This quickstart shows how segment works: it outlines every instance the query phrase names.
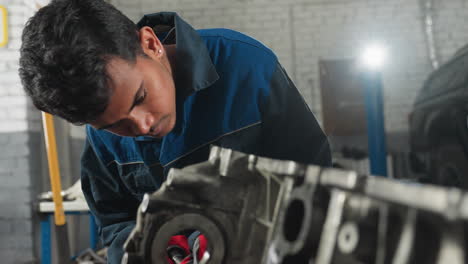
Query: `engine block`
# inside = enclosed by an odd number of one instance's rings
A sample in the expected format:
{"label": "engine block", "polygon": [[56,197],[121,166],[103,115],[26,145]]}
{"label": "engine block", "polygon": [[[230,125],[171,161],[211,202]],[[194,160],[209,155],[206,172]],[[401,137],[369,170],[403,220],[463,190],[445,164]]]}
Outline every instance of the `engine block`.
{"label": "engine block", "polygon": [[137,214],[137,225],[126,242],[123,263],[166,263],[167,243],[171,236],[190,230],[198,230],[206,236],[209,245],[201,263],[251,264],[256,263],[287,264],[315,263],[320,264],[339,263],[364,264],[444,263],[457,264],[468,263],[468,194],[460,190],[400,181],[374,176],[359,175],[355,172],[300,164],[295,162],[269,159],[213,146],[208,161],[180,169],[171,169],[166,181],[157,192],[145,195]]}

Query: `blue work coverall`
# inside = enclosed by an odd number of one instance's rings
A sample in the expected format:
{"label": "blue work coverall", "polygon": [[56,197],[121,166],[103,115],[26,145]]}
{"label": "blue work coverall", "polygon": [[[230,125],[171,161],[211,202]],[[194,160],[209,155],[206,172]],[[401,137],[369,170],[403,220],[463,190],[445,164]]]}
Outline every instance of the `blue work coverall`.
{"label": "blue work coverall", "polygon": [[[123,253],[122,246],[134,225],[137,208],[144,194],[153,192],[160,187],[170,168],[179,168],[207,160],[211,144],[261,156],[327,166],[331,164],[330,148],[327,139],[312,113],[278,61],[274,53],[259,42],[241,33],[226,29],[213,29],[195,30],[175,13],[163,12],[144,16],[137,26],[150,26],[166,44],[176,43],[176,69],[175,73],[177,122],[173,130],[161,139],[146,137],[121,137],[104,130],[96,130],[90,126],[86,127],[87,137],[82,159],[82,187],[90,209],[96,219],[103,242],[109,246],[108,257],[110,263],[119,263]],[[166,32],[160,32],[165,28],[172,29]]]}

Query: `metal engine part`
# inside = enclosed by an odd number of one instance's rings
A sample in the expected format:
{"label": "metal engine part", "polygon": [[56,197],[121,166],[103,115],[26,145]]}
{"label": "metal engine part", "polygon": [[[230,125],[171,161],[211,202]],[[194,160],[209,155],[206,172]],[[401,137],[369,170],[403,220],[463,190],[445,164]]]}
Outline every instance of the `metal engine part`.
{"label": "metal engine part", "polygon": [[137,224],[126,243],[123,263],[166,263],[167,244],[171,236],[190,230],[197,230],[204,234],[208,241],[207,251],[201,262],[213,264],[262,263],[274,264],[329,263],[348,263],[355,264],[446,263],[457,264],[468,263],[467,249],[468,231],[468,194],[459,190],[426,185],[406,183],[374,176],[361,176],[354,172],[314,166],[308,166],[294,162],[269,159],[217,147],[213,147],[208,161],[181,169],[171,169],[167,180],[157,192],[146,195],[137,213]]}
{"label": "metal engine part", "polygon": [[[230,150],[213,147],[208,161],[181,169],[172,169],[169,173],[166,181],[157,192],[145,196],[137,215],[137,224],[125,245],[126,253],[124,258],[127,263],[165,263],[167,243],[170,237],[188,230],[198,230],[206,236],[208,244],[209,263],[259,263],[265,252],[278,216],[280,207],[285,195],[292,189],[293,181],[284,175],[294,176],[303,174],[304,166],[288,161],[280,161],[269,164],[270,160],[263,160],[252,155],[248,155]],[[269,167],[274,167],[278,173],[270,175],[263,172],[260,166]]]}

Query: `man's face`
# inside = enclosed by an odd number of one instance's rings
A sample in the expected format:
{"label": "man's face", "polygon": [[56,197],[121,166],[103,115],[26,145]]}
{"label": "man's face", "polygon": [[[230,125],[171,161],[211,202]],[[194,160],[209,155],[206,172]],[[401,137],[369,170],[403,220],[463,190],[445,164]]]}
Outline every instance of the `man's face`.
{"label": "man's face", "polygon": [[116,58],[111,60],[108,65],[108,71],[111,81],[112,96],[104,113],[92,125],[98,128],[107,130],[113,133],[123,136],[138,136],[145,135],[157,137],[163,137],[171,131],[175,124],[176,119],[175,102],[175,91],[173,79],[171,73],[165,68],[163,64],[150,58],[146,58],[138,56],[134,65],[129,64],[124,60]]}
{"label": "man's face", "polygon": [[[110,78],[109,85],[112,92],[108,105],[104,113],[100,115],[96,121],[90,124],[95,128],[107,130],[118,135],[135,137],[143,135],[157,137],[162,137],[169,133],[174,127],[176,120],[175,93],[175,87],[171,68],[163,47],[158,40],[151,39],[149,43],[146,39],[142,39],[142,45],[149,45],[142,48],[148,57],[137,56],[136,62],[132,64],[120,58],[111,58],[107,65],[107,73]],[[152,35],[147,32],[139,33]]]}

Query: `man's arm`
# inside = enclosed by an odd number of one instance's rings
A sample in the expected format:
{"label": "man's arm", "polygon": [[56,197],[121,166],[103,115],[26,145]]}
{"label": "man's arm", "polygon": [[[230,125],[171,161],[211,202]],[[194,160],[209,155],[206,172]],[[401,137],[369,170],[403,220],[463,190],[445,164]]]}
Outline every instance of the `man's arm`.
{"label": "man's arm", "polygon": [[87,139],[81,161],[82,169],[81,177],[82,187],[84,194],[91,212],[96,219],[100,234],[104,244],[109,247],[108,252],[108,263],[115,264],[120,263],[123,253],[123,245],[134,226],[136,213],[139,203],[128,191],[120,181],[117,170],[113,171],[104,165],[98,157]]}
{"label": "man's arm", "polygon": [[331,154],[328,140],[311,111],[293,83],[279,63],[278,63],[271,80],[270,91],[266,102],[262,107],[263,144],[262,150],[267,156],[278,159],[293,160],[298,162],[323,166],[331,166]]}

